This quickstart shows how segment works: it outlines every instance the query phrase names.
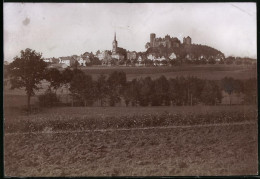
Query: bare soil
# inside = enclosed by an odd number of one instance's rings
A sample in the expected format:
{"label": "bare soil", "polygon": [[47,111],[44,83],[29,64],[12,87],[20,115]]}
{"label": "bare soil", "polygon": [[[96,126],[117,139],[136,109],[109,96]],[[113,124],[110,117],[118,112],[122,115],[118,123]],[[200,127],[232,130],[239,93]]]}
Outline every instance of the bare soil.
{"label": "bare soil", "polygon": [[167,129],[162,129],[98,132],[70,133],[58,133],[18,135],[6,135],[4,144],[5,176],[108,176],[180,176],[187,175],[191,176],[228,175],[257,175],[257,124],[243,125],[231,125],[229,126],[221,126]]}
{"label": "bare soil", "polygon": [[5,111],[4,161],[5,176],[17,176],[21,177],[30,176],[188,176],[207,176],[212,175],[216,176],[237,175],[257,175],[257,169],[258,133],[257,128],[257,106],[198,106],[194,107],[161,107],[125,108],[121,107],[91,108],[59,108],[45,109],[34,115],[15,115],[15,110]]}

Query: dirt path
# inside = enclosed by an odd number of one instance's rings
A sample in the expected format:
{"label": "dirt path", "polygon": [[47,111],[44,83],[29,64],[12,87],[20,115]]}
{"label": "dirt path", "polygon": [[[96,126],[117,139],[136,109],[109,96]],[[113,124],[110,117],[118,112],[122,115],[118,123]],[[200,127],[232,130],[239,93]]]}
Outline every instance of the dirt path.
{"label": "dirt path", "polygon": [[53,131],[50,129],[42,131],[33,132],[29,132],[11,133],[5,133],[6,136],[17,135],[39,134],[58,134],[75,133],[94,132],[104,132],[123,131],[129,131],[144,130],[163,129],[177,129],[192,128],[211,127],[233,126],[246,125],[257,125],[257,122],[237,122],[233,123],[225,123],[211,124],[193,125],[174,126],[165,126],[149,127],[131,128],[116,128],[104,129],[86,130],[77,130],[69,131],[71,130],[59,131]]}

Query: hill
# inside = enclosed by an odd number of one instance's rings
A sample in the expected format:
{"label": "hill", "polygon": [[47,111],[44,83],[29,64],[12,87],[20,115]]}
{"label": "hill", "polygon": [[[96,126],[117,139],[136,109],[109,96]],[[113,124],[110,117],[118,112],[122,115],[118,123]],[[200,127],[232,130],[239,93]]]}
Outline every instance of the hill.
{"label": "hill", "polygon": [[206,57],[207,58],[213,56],[215,57],[218,56],[224,57],[224,54],[220,51],[211,47],[204,45],[196,44],[192,44],[190,45],[182,45],[179,47],[168,48],[162,46],[149,48],[147,49],[146,54],[154,54],[158,56],[166,56],[168,57],[171,53],[175,53],[177,57],[182,58],[180,59],[187,57],[187,55],[194,58],[198,58],[202,56]]}

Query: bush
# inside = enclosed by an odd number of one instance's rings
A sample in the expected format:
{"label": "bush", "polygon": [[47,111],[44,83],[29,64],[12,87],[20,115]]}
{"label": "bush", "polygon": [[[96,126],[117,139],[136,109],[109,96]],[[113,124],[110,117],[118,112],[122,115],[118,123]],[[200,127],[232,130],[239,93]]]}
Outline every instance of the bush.
{"label": "bush", "polygon": [[56,94],[56,93],[53,92],[49,90],[47,90],[44,94],[39,96],[38,98],[39,102],[39,105],[42,107],[49,107],[58,106],[59,102],[60,102]]}

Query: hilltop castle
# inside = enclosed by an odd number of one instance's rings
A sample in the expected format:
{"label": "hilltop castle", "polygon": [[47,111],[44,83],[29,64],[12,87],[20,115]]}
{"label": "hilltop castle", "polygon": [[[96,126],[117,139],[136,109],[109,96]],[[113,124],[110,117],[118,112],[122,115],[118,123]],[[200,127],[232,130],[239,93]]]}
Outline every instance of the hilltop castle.
{"label": "hilltop castle", "polygon": [[[171,37],[167,34],[164,38],[158,37],[160,38],[156,38],[156,34],[155,33],[151,33],[150,36],[150,43],[149,41],[146,45],[146,48],[157,47],[161,46],[169,48],[176,47],[180,47],[181,43],[179,39],[176,37]],[[191,43],[191,38],[188,36],[186,39],[184,36],[183,40],[183,44],[186,45],[190,45]]]}

